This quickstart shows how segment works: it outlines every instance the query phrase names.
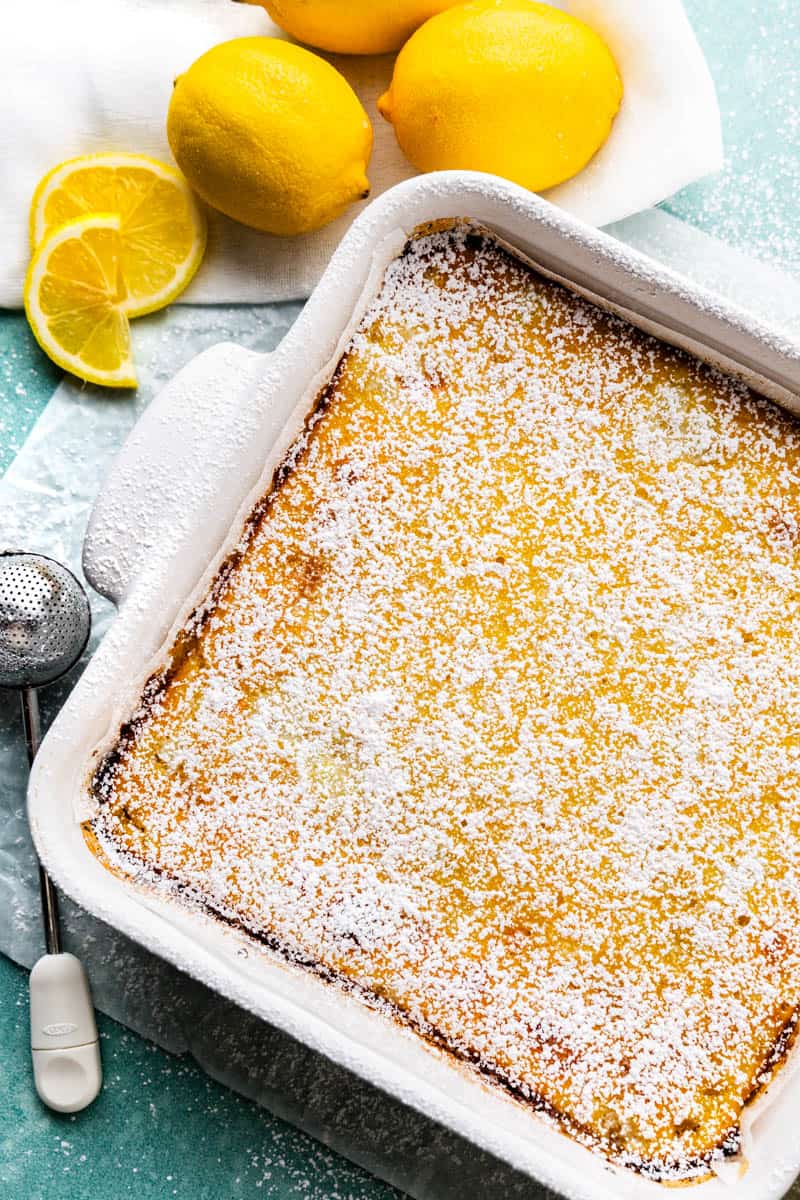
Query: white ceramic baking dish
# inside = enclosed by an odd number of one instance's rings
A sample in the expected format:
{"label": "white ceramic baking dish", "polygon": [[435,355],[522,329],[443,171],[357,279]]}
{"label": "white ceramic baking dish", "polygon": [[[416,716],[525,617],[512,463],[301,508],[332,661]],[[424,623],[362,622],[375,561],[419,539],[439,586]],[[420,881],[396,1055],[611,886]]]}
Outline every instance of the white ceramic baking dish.
{"label": "white ceramic baking dish", "polygon": [[[470,217],[491,228],[544,272],[645,329],[735,374],[791,410],[800,413],[800,348],[736,309],[516,186],[482,174],[447,173],[412,179],[379,198],[353,225],[297,322],[276,351],[265,356],[224,344],[202,354],[177,376],[145,413],[115,462],[90,520],[85,547],[85,572],[96,588],[117,602],[119,615],[45,740],[31,778],[28,804],[37,849],[58,885],[90,911],[226,996],[517,1167],[566,1195],[593,1200],[654,1196],[661,1185],[608,1164],[414,1034],[316,977],[247,944],[243,935],[191,909],[111,875],[88,851],[79,827],[84,780],[163,657],[165,647],[203,593],[294,436],[388,263],[417,225],[438,218]],[[795,1051],[766,1094],[749,1109],[743,1160],[727,1162],[724,1174],[697,1185],[701,1199],[767,1200],[783,1195],[800,1167],[800,1079]]]}

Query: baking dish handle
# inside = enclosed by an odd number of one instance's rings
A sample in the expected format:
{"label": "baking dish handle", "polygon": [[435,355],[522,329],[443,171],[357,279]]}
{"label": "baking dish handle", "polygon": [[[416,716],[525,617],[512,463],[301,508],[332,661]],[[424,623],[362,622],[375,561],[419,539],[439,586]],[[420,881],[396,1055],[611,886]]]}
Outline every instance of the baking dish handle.
{"label": "baking dish handle", "polygon": [[210,546],[232,523],[241,499],[242,448],[253,436],[264,403],[257,384],[269,356],[229,343],[220,343],[202,352],[177,373],[148,406],[118,453],[100,490],[89,519],[83,553],[84,572],[92,586],[119,606],[130,592],[145,563],[154,553],[160,558],[190,537],[195,543],[208,541]]}

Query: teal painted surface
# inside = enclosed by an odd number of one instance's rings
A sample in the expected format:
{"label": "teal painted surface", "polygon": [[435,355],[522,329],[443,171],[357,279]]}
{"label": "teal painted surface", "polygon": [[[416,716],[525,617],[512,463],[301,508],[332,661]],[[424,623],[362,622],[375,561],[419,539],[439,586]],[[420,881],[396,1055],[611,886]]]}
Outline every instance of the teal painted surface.
{"label": "teal painted surface", "polygon": [[[301,1134],[219,1086],[187,1062],[170,1057],[108,1019],[101,1022],[107,1088],[94,1109],[78,1118],[58,1118],[41,1108],[32,1093],[27,1052],[27,983],[25,973],[0,957],[0,1197],[14,1196],[16,1200],[105,1200],[109,1198],[220,1200],[388,1200],[399,1195]],[[720,97],[726,145],[726,166],[720,175],[691,186],[663,205],[668,211],[745,250],[800,274],[800,223],[797,219],[797,198],[800,194],[800,7],[795,0],[771,0],[768,4],[726,0],[686,0],[686,7],[711,65]],[[0,473],[9,465],[57,382],[58,373],[37,350],[20,314],[0,314]]]}
{"label": "teal painted surface", "polygon": [[56,386],[61,373],[40,350],[31,333],[23,313],[0,311],[0,476],[7,469]]}
{"label": "teal painted surface", "polygon": [[743,250],[800,275],[800,4],[795,0],[683,0],[714,77],[721,109],[725,150],[724,171],[687,188],[662,206],[668,211]]}
{"label": "teal painted surface", "polygon": [[36,1099],[30,1077],[28,1044],[27,973],[0,956],[0,1197],[7,1200],[255,1200],[394,1200],[399,1194],[302,1134],[219,1085],[187,1061],[172,1058],[109,1019],[100,1019],[105,1078],[105,1089],[92,1108],[76,1117],[51,1115]]}

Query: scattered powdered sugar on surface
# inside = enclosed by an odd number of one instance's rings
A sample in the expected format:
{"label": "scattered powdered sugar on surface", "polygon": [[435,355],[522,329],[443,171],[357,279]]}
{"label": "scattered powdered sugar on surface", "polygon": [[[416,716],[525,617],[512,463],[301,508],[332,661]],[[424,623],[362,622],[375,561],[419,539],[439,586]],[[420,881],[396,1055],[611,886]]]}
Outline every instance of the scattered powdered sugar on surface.
{"label": "scattered powdered sugar on surface", "polygon": [[800,818],[796,805],[800,744],[791,722],[800,693],[800,661],[792,633],[800,607],[797,577],[800,440],[797,423],[745,389],[538,277],[486,238],[459,228],[417,237],[389,270],[267,502],[255,513],[239,552],[97,778],[103,802],[93,829],[114,864],[204,904],[297,960],[355,987],[610,1157],[658,1177],[693,1177],[738,1148],[741,1108],[780,1058],[794,1025],[800,964]]}

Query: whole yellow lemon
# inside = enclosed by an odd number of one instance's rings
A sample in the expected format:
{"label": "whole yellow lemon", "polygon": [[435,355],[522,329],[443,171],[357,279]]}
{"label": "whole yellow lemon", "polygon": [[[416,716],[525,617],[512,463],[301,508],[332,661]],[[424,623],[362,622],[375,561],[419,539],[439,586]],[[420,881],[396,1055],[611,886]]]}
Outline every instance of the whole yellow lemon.
{"label": "whole yellow lemon", "polygon": [[621,102],[622,86],[616,65],[605,43],[586,24],[559,10],[535,0],[474,0],[429,19],[408,41],[397,58],[390,88],[378,101],[379,111],[393,124],[401,148],[417,170],[470,169],[498,174],[537,192],[555,185],[578,173],[606,140]]}
{"label": "whole yellow lemon", "polygon": [[459,0],[332,0],[247,0],[263,5],[274,22],[296,39],[330,52],[350,54],[381,54],[395,51],[427,19],[453,5]]}
{"label": "whole yellow lemon", "polygon": [[221,43],[204,54],[176,81],[168,112],[167,135],[175,160],[194,189],[210,205],[247,226],[286,237],[312,231],[331,221],[352,202],[370,193],[366,170],[372,146],[372,126],[358,99],[342,75],[314,53],[278,38],[248,37]]}

